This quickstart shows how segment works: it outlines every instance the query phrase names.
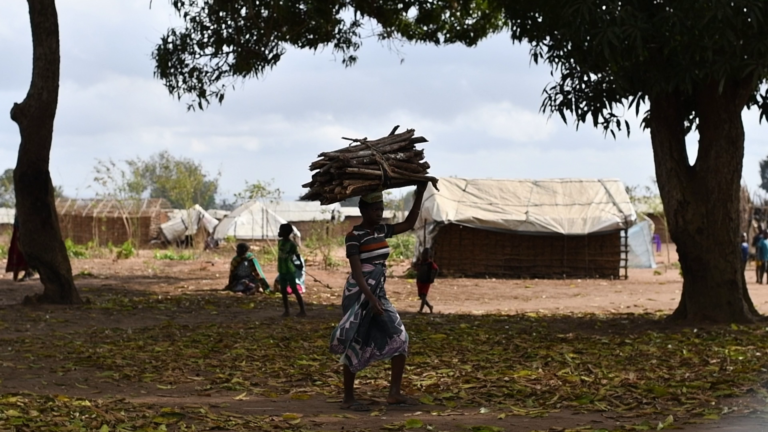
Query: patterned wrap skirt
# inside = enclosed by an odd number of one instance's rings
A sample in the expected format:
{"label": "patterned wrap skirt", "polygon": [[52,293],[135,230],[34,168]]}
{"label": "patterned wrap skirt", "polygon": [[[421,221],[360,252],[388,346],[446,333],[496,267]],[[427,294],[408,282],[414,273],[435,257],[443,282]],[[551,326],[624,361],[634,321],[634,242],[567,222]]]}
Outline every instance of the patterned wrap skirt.
{"label": "patterned wrap skirt", "polygon": [[17,272],[29,270],[29,267],[21,250],[20,243],[19,232],[18,228],[14,225],[10,247],[8,251],[8,258],[6,266],[6,272]]}
{"label": "patterned wrap skirt", "polygon": [[360,371],[374,361],[390,359],[398,355],[407,355],[409,338],[404,326],[396,310],[387,297],[385,289],[386,269],[385,265],[376,265],[364,264],[362,268],[364,277],[373,295],[380,301],[384,314],[378,317],[372,313],[369,302],[350,274],[345,285],[342,302],[343,318],[331,335],[330,352],[341,356],[340,362],[347,365],[353,373]]}

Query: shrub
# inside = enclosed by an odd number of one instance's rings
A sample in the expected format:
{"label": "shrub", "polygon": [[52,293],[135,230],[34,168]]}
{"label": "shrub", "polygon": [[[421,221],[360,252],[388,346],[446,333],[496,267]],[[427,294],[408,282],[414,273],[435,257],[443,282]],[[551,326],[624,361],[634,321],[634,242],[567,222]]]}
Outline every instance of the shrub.
{"label": "shrub", "polygon": [[89,258],[88,245],[77,245],[70,239],[65,239],[65,246],[67,253],[70,258],[77,259],[85,259]]}
{"label": "shrub", "polygon": [[8,256],[8,250],[5,245],[0,244],[0,259],[6,259]]}
{"label": "shrub", "polygon": [[333,228],[333,224],[323,221],[312,222],[306,235],[306,239],[303,242],[303,246],[307,251],[309,255],[319,260],[325,269],[334,269],[339,267],[343,264],[333,256],[333,251],[344,244],[344,237],[335,234],[335,230]]}
{"label": "shrub", "polygon": [[124,242],[117,251],[116,258],[119,259],[127,259],[133,257],[136,253],[136,249],[135,249],[131,240],[127,240],[129,241]]}
{"label": "shrub", "polygon": [[184,261],[192,260],[196,258],[192,252],[187,253],[185,252],[175,253],[172,251],[154,251],[154,258],[158,260]]}
{"label": "shrub", "polygon": [[416,241],[416,237],[411,233],[406,233],[396,236],[395,236],[388,240],[390,251],[390,257],[396,259],[411,259],[414,257],[414,253]]}
{"label": "shrub", "polygon": [[255,252],[256,257],[260,264],[268,264],[273,263],[277,261],[277,251],[276,246],[272,247],[268,245],[263,245],[259,250]]}

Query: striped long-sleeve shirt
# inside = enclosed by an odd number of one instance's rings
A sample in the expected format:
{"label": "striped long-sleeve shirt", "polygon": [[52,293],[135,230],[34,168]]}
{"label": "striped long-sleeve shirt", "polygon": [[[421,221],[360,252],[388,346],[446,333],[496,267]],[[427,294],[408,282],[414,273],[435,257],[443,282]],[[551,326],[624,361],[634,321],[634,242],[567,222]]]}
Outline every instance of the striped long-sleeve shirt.
{"label": "striped long-sleeve shirt", "polygon": [[387,240],[394,235],[394,227],[390,224],[380,224],[372,230],[365,229],[358,225],[353,227],[352,231],[347,234],[345,239],[346,247],[346,257],[359,256],[362,264],[374,264],[383,263],[389,258],[390,250]]}

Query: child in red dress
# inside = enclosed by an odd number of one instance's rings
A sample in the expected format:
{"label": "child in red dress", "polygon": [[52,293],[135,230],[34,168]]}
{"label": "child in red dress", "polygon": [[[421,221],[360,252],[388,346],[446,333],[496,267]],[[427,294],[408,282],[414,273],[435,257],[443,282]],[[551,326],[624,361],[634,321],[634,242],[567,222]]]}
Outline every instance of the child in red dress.
{"label": "child in red dress", "polygon": [[421,300],[421,305],[418,313],[422,313],[425,306],[429,309],[431,314],[433,311],[433,307],[427,299],[428,292],[431,286],[434,282],[438,272],[438,267],[431,258],[429,248],[425,248],[422,252],[422,255],[415,265],[417,274],[416,282],[418,291],[418,295]]}

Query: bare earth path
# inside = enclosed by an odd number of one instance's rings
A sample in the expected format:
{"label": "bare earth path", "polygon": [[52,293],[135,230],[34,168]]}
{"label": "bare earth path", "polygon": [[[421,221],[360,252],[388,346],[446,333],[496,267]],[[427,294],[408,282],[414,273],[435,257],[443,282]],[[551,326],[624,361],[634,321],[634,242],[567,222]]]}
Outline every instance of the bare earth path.
{"label": "bare earth path", "polygon": [[[541,412],[521,406],[507,406],[500,394],[493,404],[480,401],[470,393],[479,384],[464,384],[468,395],[457,389],[455,399],[429,389],[439,385],[422,366],[437,362],[412,354],[415,366],[408,366],[410,392],[425,403],[416,407],[383,407],[388,365],[377,365],[369,375],[361,374],[361,395],[372,404],[374,415],[339,410],[340,370],[331,355],[309,355],[305,358],[264,358],[258,342],[272,337],[275,344],[306,343],[307,353],[322,352],[333,324],[338,319],[341,290],[346,275],[343,270],[327,271],[311,265],[308,272],[324,284],[307,277],[310,318],[281,320],[278,298],[244,297],[222,292],[229,259],[211,254],[190,262],[155,261],[146,250],[137,258],[115,262],[111,260],[72,260],[80,290],[93,304],[80,308],[18,305],[26,295],[42,291],[37,280],[14,284],[6,274],[0,281],[0,397],[4,394],[62,395],[56,403],[67,404],[66,398],[100,399],[109,404],[133,403],[152,413],[147,421],[159,428],[166,416],[168,430],[195,419],[210,430],[261,430],[247,424],[255,418],[277,431],[286,428],[313,430],[395,430],[416,426],[425,430],[490,430],[523,431],[543,430],[636,430],[655,429],[666,417],[651,410],[627,412],[584,410],[573,404]],[[681,280],[676,269],[631,270],[629,280],[556,280],[439,279],[430,294],[436,315],[418,316],[415,284],[404,277],[405,263],[394,267],[386,288],[409,329],[414,327],[414,348],[439,346],[440,340],[431,341],[431,331],[445,337],[455,327],[470,329],[475,325],[500,326],[505,323],[500,316],[509,315],[521,339],[532,315],[555,334],[578,338],[622,334],[641,339],[667,330],[656,316],[673,310],[680,296]],[[710,414],[707,422],[685,425],[685,415],[670,425],[689,430],[757,431],[767,429],[759,411],[765,403],[758,393],[724,401],[717,406],[733,413],[723,416]],[[254,375],[293,362],[293,377],[266,374],[243,385],[248,375],[231,375],[228,369],[255,370]],[[466,369],[464,383],[475,375],[486,375],[483,382],[495,382],[489,372],[499,365],[456,363],[457,370]],[[768,288],[752,283],[749,290],[758,309],[768,314]],[[197,373],[191,358],[201,351],[200,363],[216,357],[216,368]],[[198,334],[223,340],[195,342]],[[175,410],[170,414],[156,414],[162,406]],[[276,270],[268,264],[264,269],[272,278]],[[607,315],[598,321],[582,314]],[[531,380],[532,395],[541,383]],[[753,282],[753,269],[748,269],[748,282]],[[0,398],[0,421],[4,412]]]}

